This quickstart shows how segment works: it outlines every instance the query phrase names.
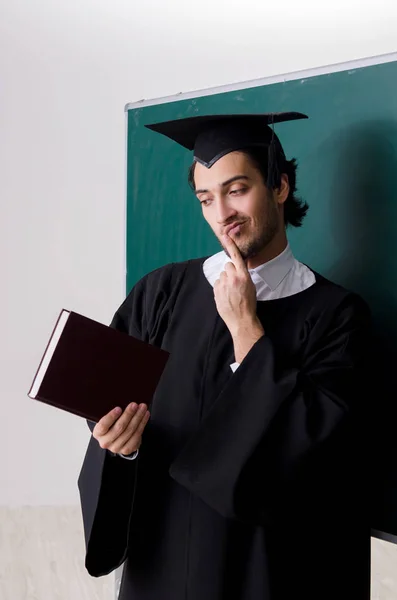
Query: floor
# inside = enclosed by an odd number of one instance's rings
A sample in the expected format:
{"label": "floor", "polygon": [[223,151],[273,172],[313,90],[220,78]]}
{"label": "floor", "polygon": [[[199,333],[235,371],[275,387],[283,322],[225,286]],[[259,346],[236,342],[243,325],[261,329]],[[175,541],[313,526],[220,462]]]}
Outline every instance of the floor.
{"label": "floor", "polygon": [[[115,600],[115,574],[97,579],[89,577],[84,567],[84,545],[80,511],[80,507],[34,507],[14,508],[0,507],[0,600]],[[397,600],[397,545],[377,540],[372,540],[372,600]]]}
{"label": "floor", "polygon": [[90,577],[84,568],[84,542],[82,529],[80,507],[33,507],[13,509],[0,507],[0,600],[114,600],[115,594],[114,575],[98,579]]}

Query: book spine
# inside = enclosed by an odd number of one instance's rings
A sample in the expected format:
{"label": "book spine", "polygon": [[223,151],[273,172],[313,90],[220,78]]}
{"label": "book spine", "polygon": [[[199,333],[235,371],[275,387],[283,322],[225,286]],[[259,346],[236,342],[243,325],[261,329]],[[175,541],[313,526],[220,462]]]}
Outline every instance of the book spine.
{"label": "book spine", "polygon": [[37,394],[32,397],[32,392],[34,385],[43,363],[50,345],[58,326],[62,316],[65,312],[71,313],[67,309],[62,309],[53,328],[52,332],[42,356],[34,377],[29,391],[28,396],[33,399],[37,399]]}

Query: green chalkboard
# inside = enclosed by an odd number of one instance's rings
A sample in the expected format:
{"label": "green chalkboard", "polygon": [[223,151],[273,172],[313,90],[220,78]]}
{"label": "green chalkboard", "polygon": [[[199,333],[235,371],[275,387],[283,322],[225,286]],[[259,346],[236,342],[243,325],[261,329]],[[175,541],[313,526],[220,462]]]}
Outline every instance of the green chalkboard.
{"label": "green chalkboard", "polygon": [[[391,410],[397,400],[389,370],[397,367],[397,149],[397,61],[356,69],[246,89],[127,109],[127,290],[146,272],[169,262],[207,255],[219,250],[218,244],[201,215],[200,205],[187,185],[187,172],[192,158],[190,153],[163,137],[145,128],[145,124],[205,114],[299,111],[308,115],[311,119],[275,126],[288,158],[298,158],[298,186],[300,195],[309,203],[310,209],[302,229],[289,229],[289,238],[296,257],[333,280],[359,292],[369,303],[373,311],[381,359],[378,378],[383,384],[377,391],[379,398]],[[384,453],[385,458],[377,471],[380,480],[370,484],[377,501],[372,527],[387,538],[389,533],[397,537],[397,487],[389,486],[386,494],[382,487],[386,480],[397,480],[397,460],[391,445]],[[388,423],[395,426],[384,432],[383,439],[396,436],[397,423],[390,412]]]}

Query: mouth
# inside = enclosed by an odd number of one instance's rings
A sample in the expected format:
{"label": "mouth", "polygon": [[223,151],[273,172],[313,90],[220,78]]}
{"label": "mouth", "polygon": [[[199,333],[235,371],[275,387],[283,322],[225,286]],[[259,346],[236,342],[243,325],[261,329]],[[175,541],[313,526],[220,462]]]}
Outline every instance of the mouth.
{"label": "mouth", "polygon": [[241,230],[241,229],[245,222],[237,222],[239,223],[234,223],[230,225],[229,225],[225,228],[224,233],[228,235],[239,233]]}

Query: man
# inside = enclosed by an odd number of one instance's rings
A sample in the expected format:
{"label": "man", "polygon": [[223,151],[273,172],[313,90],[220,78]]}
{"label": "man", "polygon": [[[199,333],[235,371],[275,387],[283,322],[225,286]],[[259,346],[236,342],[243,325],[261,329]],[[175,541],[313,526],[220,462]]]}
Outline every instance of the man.
{"label": "man", "polygon": [[138,399],[122,413],[116,409],[96,423],[79,480],[87,544],[86,567],[96,577],[110,572],[125,561],[120,600],[353,600],[369,599],[369,530],[365,510],[363,425],[365,414],[363,387],[369,324],[368,308],[358,296],[330,282],[294,258],[287,241],[286,225],[300,225],[308,207],[295,197],[296,162],[288,161],[271,124],[304,116],[294,113],[277,115],[199,117],[149,126],[195,152],[189,179],[202,206],[203,215],[224,249],[213,257],[166,265],[140,280],[115,315],[111,326],[170,351],[170,358],[149,411]]}

